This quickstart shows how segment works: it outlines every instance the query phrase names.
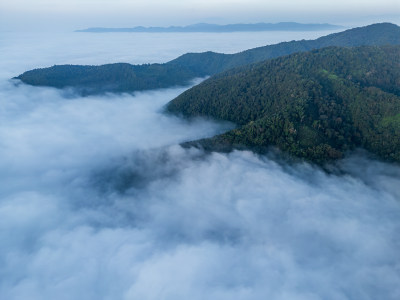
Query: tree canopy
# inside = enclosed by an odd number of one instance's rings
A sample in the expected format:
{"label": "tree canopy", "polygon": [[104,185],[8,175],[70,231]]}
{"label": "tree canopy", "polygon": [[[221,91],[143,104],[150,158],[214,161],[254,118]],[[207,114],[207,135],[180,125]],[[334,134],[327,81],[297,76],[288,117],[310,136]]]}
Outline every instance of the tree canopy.
{"label": "tree canopy", "polygon": [[252,150],[262,152],[271,145],[297,157],[320,163],[328,160],[342,157],[346,151],[361,147],[386,160],[400,162],[400,46],[366,46],[353,48],[331,47],[304,53],[298,53],[248,66],[230,70],[217,75],[190,89],[169,103],[166,107],[167,111],[188,117],[205,116],[237,123],[238,128],[213,138],[189,143],[188,145],[198,145],[210,150],[229,151],[235,148]]}

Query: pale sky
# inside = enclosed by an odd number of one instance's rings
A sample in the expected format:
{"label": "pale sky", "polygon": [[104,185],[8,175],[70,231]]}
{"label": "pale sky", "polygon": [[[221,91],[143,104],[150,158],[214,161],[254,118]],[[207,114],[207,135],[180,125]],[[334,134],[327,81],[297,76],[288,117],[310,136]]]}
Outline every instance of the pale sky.
{"label": "pale sky", "polygon": [[334,1],[318,0],[277,0],[273,1],[267,0],[33,0],[0,0],[0,25],[2,30],[10,30],[14,29],[25,30],[37,28],[52,28],[77,29],[100,26],[111,27],[131,27],[140,25],[151,26],[186,25],[201,22],[217,23],[221,24],[234,23],[277,22],[283,21],[312,22],[326,22],[346,25],[363,24],[385,21],[400,23],[400,0],[384,0],[380,1],[372,0],[338,0]]}

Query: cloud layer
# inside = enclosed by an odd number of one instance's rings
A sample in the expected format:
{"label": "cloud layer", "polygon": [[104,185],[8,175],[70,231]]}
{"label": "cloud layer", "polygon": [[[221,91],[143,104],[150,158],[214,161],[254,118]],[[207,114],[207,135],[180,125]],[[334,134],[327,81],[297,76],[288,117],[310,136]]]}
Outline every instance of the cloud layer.
{"label": "cloud layer", "polygon": [[[241,151],[225,154],[205,154],[198,150],[180,148],[179,142],[215,134],[230,125],[201,120],[188,122],[160,114],[162,106],[185,89],[173,89],[128,95],[79,98],[52,89],[17,86],[3,78],[0,85],[0,294],[7,299],[262,299],[398,299],[400,295],[400,167],[372,160],[364,153],[356,153],[334,166],[336,171],[329,174],[308,164],[284,165],[271,158]],[[10,70],[21,64],[6,64],[2,64]]]}

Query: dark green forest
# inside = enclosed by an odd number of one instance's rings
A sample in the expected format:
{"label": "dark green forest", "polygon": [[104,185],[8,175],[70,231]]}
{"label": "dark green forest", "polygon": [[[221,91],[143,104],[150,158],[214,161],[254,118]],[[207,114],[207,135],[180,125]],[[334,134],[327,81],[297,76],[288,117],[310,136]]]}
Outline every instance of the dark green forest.
{"label": "dark green forest", "polygon": [[357,148],[363,148],[385,160],[400,162],[400,46],[363,46],[354,48],[332,47],[287,56],[244,67],[233,69],[217,75],[190,89],[169,103],[165,109],[169,112],[187,117],[204,116],[233,122],[239,126],[235,129],[212,138],[186,143],[187,146],[198,145],[207,150],[228,151],[235,149],[248,149],[262,153],[271,147],[277,148],[285,153],[310,161],[321,163],[340,158],[348,151]]}
{"label": "dark green forest", "polygon": [[17,78],[25,83],[36,86],[46,86],[58,88],[74,88],[76,92],[84,96],[109,92],[119,93],[146,90],[150,88],[154,89],[165,88],[186,83],[199,75],[189,68],[163,64],[155,64],[133,65],[125,63],[117,63],[98,66],[58,65],[49,68],[37,69],[26,72]]}
{"label": "dark green forest", "polygon": [[99,94],[107,92],[130,92],[186,85],[194,78],[217,74],[226,70],[298,52],[303,52],[330,46],[346,46],[344,47],[367,45],[400,45],[400,26],[388,23],[381,23],[347,30],[339,33],[328,35],[315,40],[306,40],[286,42],[252,49],[234,54],[225,54],[210,52],[185,54],[169,62],[162,64],[131,65],[124,63],[111,64],[95,66],[58,65],[47,68],[35,69],[24,73],[15,78],[27,84],[38,86],[46,86],[60,88],[72,87],[82,95]]}

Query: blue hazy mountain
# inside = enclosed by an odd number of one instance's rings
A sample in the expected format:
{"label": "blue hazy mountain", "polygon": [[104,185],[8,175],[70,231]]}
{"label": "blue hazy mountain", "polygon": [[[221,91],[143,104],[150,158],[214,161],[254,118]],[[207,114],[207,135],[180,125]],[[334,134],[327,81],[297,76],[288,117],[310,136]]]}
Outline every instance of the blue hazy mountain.
{"label": "blue hazy mountain", "polygon": [[94,33],[111,32],[144,32],[148,33],[155,32],[159,33],[166,32],[229,32],[274,31],[308,31],[329,30],[340,29],[344,27],[342,26],[324,23],[325,24],[307,24],[291,22],[283,22],[279,23],[266,23],[244,24],[237,24],[219,25],[215,24],[201,23],[185,26],[154,27],[145,27],[141,26],[130,28],[113,28],[99,27],[77,30],[77,32],[90,32]]}

